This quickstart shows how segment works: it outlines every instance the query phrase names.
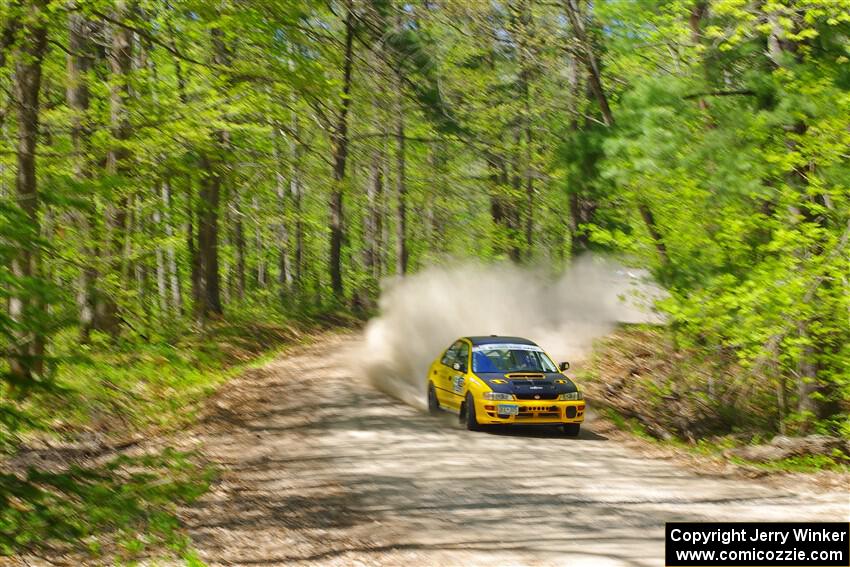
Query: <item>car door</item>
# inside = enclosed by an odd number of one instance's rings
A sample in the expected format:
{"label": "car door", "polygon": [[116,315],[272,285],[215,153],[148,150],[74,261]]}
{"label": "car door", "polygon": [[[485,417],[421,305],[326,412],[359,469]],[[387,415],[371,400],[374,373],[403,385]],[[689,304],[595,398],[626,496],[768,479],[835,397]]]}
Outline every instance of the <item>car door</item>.
{"label": "car door", "polygon": [[434,383],[438,399],[442,407],[455,407],[450,379],[450,376],[457,372],[451,367],[455,363],[462,341],[457,341],[446,350],[441,358],[439,363],[435,365],[433,372],[432,379]]}
{"label": "car door", "polygon": [[[462,340],[457,343],[459,346],[456,352],[454,362],[448,369],[447,377],[448,375],[447,385],[451,395],[449,406],[455,409],[459,410],[466,394],[467,386],[466,378],[470,362],[470,350],[469,343]],[[459,369],[454,369],[454,364],[459,364]]]}

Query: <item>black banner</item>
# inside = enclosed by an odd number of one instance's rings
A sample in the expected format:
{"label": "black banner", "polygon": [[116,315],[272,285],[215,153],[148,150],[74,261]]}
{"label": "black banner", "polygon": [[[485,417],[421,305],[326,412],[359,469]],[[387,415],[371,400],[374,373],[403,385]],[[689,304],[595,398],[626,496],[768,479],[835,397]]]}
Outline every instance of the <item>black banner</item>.
{"label": "black banner", "polygon": [[667,523],[665,537],[665,563],[667,567],[700,567],[707,566],[750,567],[850,567],[850,524],[837,522],[789,523],[732,523]]}

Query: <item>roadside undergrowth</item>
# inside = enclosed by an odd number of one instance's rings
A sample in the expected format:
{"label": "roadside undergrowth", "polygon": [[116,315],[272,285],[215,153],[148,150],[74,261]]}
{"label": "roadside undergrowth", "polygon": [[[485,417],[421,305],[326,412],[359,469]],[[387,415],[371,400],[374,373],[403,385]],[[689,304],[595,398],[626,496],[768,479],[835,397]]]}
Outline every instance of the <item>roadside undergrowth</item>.
{"label": "roadside undergrowth", "polygon": [[[684,449],[692,453],[721,458],[730,463],[771,472],[809,472],[823,470],[850,472],[850,439],[817,435],[809,438],[794,439],[795,450],[780,450],[793,442],[780,434],[778,412],[771,404],[773,394],[766,383],[754,382],[730,355],[721,352],[708,357],[696,350],[675,347],[666,328],[648,325],[627,325],[597,343],[592,357],[579,372],[579,379],[591,404],[617,427],[652,442]],[[753,447],[771,447],[771,443],[780,445],[776,451],[760,451],[766,458],[754,459],[746,449]]]}
{"label": "roadside undergrowth", "polygon": [[306,317],[272,317],[255,314],[220,320],[201,328],[173,327],[141,335],[129,332],[117,340],[94,333],[88,343],[80,344],[75,329],[57,335],[52,354],[59,363],[49,384],[19,399],[0,391],[0,402],[17,417],[0,427],[0,555],[21,555],[40,558],[51,564],[105,563],[132,564],[141,559],[178,558],[191,565],[201,565],[176,515],[177,507],[190,503],[205,493],[217,473],[197,454],[147,446],[145,440],[185,428],[200,416],[204,401],[229,379],[272,358],[288,347],[308,343],[323,331],[357,326],[357,320],[343,313]]}
{"label": "roadside undergrowth", "polygon": [[193,455],[166,449],[156,454],[132,457],[120,454],[102,465],[84,466],[73,464],[58,472],[30,468],[24,473],[0,473],[0,555],[29,554],[56,564],[82,557],[95,562],[108,558],[115,563],[130,562],[153,553],[182,557],[191,557],[190,540],[181,528],[175,513],[178,506],[190,503],[206,492],[215,474],[214,470],[199,464]]}
{"label": "roadside undergrowth", "polygon": [[14,431],[0,426],[0,445],[10,452],[21,446],[39,447],[57,442],[76,442],[120,444],[131,443],[145,435],[179,429],[196,418],[202,402],[222,384],[250,367],[263,363],[288,347],[309,342],[315,334],[327,329],[351,327],[357,324],[355,319],[342,315],[327,315],[313,319],[256,317],[243,316],[210,323],[203,328],[177,327],[146,335],[128,334],[115,341],[104,335],[94,333],[87,344],[80,344],[76,330],[70,329],[56,336],[53,356],[60,361],[50,385],[16,402],[7,402],[23,419],[16,420]]}

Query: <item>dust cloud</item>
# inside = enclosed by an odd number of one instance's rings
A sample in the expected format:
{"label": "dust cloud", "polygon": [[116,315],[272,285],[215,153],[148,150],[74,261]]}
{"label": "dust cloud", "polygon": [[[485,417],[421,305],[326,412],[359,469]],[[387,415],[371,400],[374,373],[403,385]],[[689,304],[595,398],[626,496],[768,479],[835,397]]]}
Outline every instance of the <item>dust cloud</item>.
{"label": "dust cloud", "polygon": [[657,296],[657,289],[649,283],[646,272],[627,268],[609,259],[584,256],[557,278],[542,271],[510,265],[487,265],[467,263],[446,267],[432,267],[410,276],[385,282],[379,305],[379,316],[370,321],[366,328],[364,350],[358,356],[367,376],[378,389],[416,407],[425,407],[425,374],[433,359],[460,336],[497,334],[527,337],[536,342],[559,362],[565,360],[575,362],[588,354],[594,340],[611,332],[618,323],[659,320],[648,308],[650,298]]}

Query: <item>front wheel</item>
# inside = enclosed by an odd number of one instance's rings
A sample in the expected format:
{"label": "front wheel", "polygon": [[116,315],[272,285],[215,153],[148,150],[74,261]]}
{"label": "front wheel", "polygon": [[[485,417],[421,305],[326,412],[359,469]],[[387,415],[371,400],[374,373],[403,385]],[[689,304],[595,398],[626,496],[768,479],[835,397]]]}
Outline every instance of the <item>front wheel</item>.
{"label": "front wheel", "polygon": [[580,431],[581,423],[568,423],[562,425],[564,435],[571,437],[575,437],[579,435]]}
{"label": "front wheel", "polygon": [[464,404],[465,408],[466,426],[469,431],[477,431],[481,429],[480,425],[477,420],[474,401],[472,395],[468,393]]}
{"label": "front wheel", "polygon": [[428,388],[428,392],[427,396],[428,400],[428,410],[431,415],[437,415],[441,409],[439,402],[437,398],[435,389],[434,385],[430,383]]}

